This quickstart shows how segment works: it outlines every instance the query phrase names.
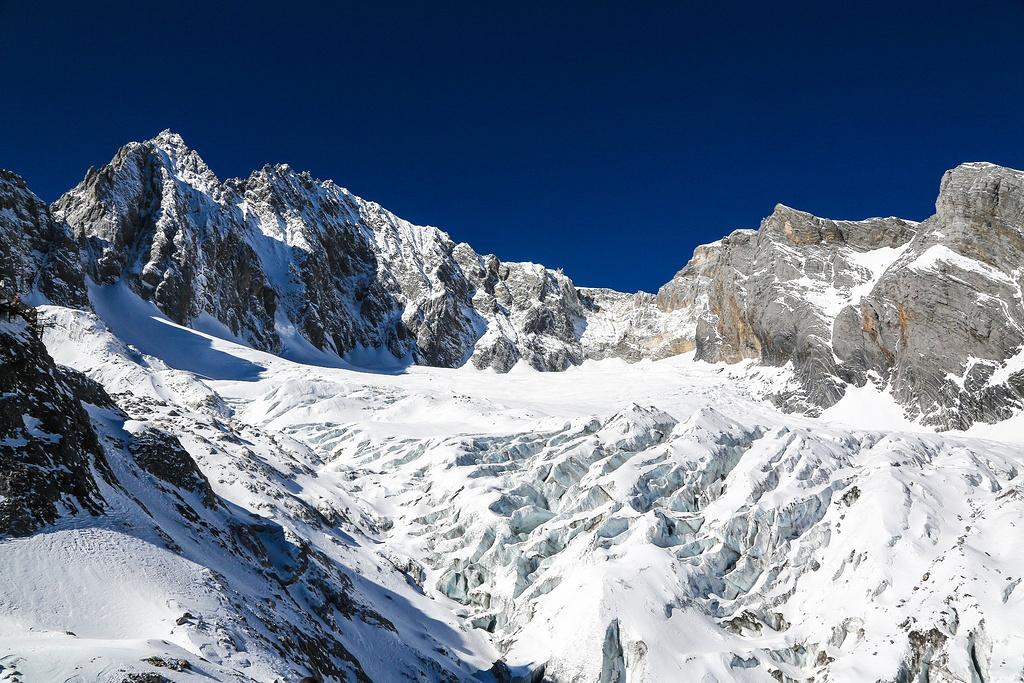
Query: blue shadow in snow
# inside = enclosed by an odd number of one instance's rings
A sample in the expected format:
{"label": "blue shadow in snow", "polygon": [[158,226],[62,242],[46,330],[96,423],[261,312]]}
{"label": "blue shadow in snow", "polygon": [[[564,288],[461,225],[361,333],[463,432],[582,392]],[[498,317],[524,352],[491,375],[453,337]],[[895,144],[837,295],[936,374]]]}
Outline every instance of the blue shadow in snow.
{"label": "blue shadow in snow", "polygon": [[228,380],[251,381],[258,379],[264,368],[258,364],[213,348],[212,340],[207,336],[175,324],[167,319],[154,305],[141,299],[123,283],[105,286],[89,285],[90,297],[95,310],[115,335],[144,354],[156,357],[175,369],[191,372],[211,380]]}

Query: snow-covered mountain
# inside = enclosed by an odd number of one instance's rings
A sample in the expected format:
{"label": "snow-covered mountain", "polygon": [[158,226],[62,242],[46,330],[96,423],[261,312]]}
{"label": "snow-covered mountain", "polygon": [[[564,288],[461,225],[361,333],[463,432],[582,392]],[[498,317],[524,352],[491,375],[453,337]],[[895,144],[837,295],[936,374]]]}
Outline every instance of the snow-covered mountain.
{"label": "snow-covered mountain", "polygon": [[130,144],[49,208],[14,174],[0,171],[0,275],[39,311],[0,313],[0,680],[163,681],[223,680],[438,681],[1011,681],[1024,677],[1024,599],[1021,592],[1024,442],[1024,173],[986,164],[964,164],[943,177],[935,216],[919,224],[895,218],[832,222],[779,205],[757,231],[742,230],[704,247],[656,295],[577,287],[560,271],[480,255],[436,228],[412,225],[335,185],[277,165],[223,183],[177,135],[167,132],[148,142]]}
{"label": "snow-covered mountain", "polygon": [[[945,174],[933,217],[920,224],[896,218],[834,222],[779,205],[757,231],[737,230],[714,244],[698,247],[691,261],[654,296],[575,287],[565,274],[535,264],[505,262],[453,241],[439,229],[412,225],[329,181],[318,181],[285,165],[265,166],[244,180],[220,181],[179,135],[166,131],[150,141],[125,145],[108,165],[90,173],[37,220],[78,237],[49,251],[77,261],[95,284],[124,283],[178,324],[223,328],[253,347],[298,359],[311,347],[368,366],[419,364],[453,368],[466,364],[506,372],[521,361],[538,370],[562,370],[590,358],[656,359],[695,349],[699,360],[733,363],[748,358],[772,367],[787,367],[791,379],[768,396],[785,410],[815,414],[839,401],[849,387],[872,381],[888,386],[908,412],[944,429],[1001,419],[1024,405],[1024,388],[1014,379],[1015,355],[1024,342],[1021,290],[1023,173],[987,164],[965,164]],[[976,306],[974,291],[986,297]]]}
{"label": "snow-covered mountain", "polygon": [[[521,360],[540,370],[562,370],[592,355],[632,344],[615,336],[633,327],[598,310],[605,297],[583,297],[564,274],[530,263],[506,263],[493,256],[482,256],[434,227],[415,226],[327,181],[318,181],[285,165],[263,167],[244,180],[220,181],[178,135],[166,131],[151,141],[126,145],[104,168],[90,171],[83,182],[54,203],[54,218],[71,226],[84,245],[86,270],[96,283],[124,282],[178,323],[191,324],[208,315],[254,347],[292,357],[307,346],[371,364],[412,362],[442,367],[457,367],[466,363],[506,371]],[[644,319],[649,326],[668,328],[659,310],[651,308]],[[603,333],[584,333],[591,317],[603,322]]]}

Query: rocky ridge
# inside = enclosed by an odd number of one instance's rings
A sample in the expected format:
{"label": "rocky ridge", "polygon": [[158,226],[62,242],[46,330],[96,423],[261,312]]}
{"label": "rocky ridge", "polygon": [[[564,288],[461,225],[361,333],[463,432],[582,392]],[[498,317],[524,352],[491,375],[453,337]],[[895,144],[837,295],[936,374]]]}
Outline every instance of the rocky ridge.
{"label": "rocky ridge", "polygon": [[221,181],[179,135],[166,131],[149,141],[129,144],[48,209],[12,174],[3,175],[5,232],[19,237],[6,241],[1,270],[39,301],[88,306],[84,273],[96,287],[126,285],[177,323],[221,330],[255,348],[302,358],[309,347],[362,365],[394,367],[409,363],[447,367],[470,364],[504,373],[520,362],[539,370],[563,370],[588,359],[621,358],[631,362],[693,351],[700,361],[732,363],[747,361],[786,369],[788,380],[764,394],[783,409],[815,415],[840,401],[849,387],[871,382],[890,391],[912,418],[945,429],[1001,419],[1024,406],[1021,382],[1022,320],[1022,172],[987,164],[965,164],[945,174],[933,216],[920,224],[894,217],[836,222],[779,205],[757,230],[741,230],[695,250],[693,257],[656,295],[577,287],[564,273],[531,263],[512,263],[478,253],[436,228],[413,225],[329,181],[319,181],[286,165],[266,166],[244,179]]}
{"label": "rocky ridge", "polygon": [[[124,280],[139,296],[152,301],[173,321],[188,325],[206,313],[253,347],[280,353],[308,344],[332,354],[449,367],[470,363],[504,372],[521,360],[539,370],[562,370],[589,357],[580,336],[590,318],[600,317],[601,299],[582,297],[564,274],[531,263],[508,263],[453,242],[446,233],[431,227],[413,226],[373,203],[362,200],[330,181],[318,181],[285,165],[265,166],[244,180],[219,181],[196,153],[177,135],[166,131],[151,141],[126,145],[104,168],[90,171],[83,182],[54,203],[53,216],[71,227],[85,246],[87,273],[101,286]],[[613,349],[617,340],[594,339],[587,347]]]}
{"label": "rocky ridge", "polygon": [[790,383],[768,395],[780,407],[814,415],[840,401],[849,387],[872,383],[889,390],[911,418],[942,429],[963,429],[978,421],[996,422],[1024,407],[1024,298],[1021,293],[1024,282],[1024,172],[982,163],[962,164],[944,175],[934,216],[919,224],[893,217],[844,222],[824,219],[780,205],[756,230],[737,230],[717,243],[698,248],[693,260],[659,291],[658,300],[663,306],[697,306],[695,337],[696,358],[710,362],[735,363],[746,359],[791,370]]}

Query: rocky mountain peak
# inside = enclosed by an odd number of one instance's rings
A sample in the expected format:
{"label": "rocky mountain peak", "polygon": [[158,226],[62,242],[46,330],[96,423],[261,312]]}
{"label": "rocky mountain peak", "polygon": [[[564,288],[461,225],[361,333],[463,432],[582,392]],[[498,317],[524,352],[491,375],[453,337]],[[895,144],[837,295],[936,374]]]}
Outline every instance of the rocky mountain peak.
{"label": "rocky mountain peak", "polygon": [[1013,261],[1014,254],[1024,251],[1024,172],[987,163],[975,162],[960,165],[944,174],[936,204],[936,215],[931,224],[942,228],[936,239],[950,242],[958,251],[1008,272],[1020,266]]}
{"label": "rocky mountain peak", "polygon": [[140,144],[150,146],[161,150],[174,157],[183,157],[193,154],[197,154],[185,141],[181,135],[169,129],[165,129],[151,139]]}
{"label": "rocky mountain peak", "polygon": [[167,173],[168,178],[186,182],[201,191],[214,195],[219,195],[221,182],[198,153],[187,145],[179,134],[165,130],[149,141],[143,143],[143,147],[159,154],[159,161]]}
{"label": "rocky mountain peak", "polygon": [[[23,178],[17,174],[6,169],[0,168],[0,182],[2,182],[6,185],[24,192],[28,192],[27,184]],[[11,195],[13,190],[7,190],[5,193],[5,197]],[[6,203],[6,198],[4,208],[7,208]]]}
{"label": "rocky mountain peak", "polygon": [[179,135],[166,131],[149,141],[129,144],[119,150],[110,163],[92,173],[52,205],[54,215],[72,227],[85,247],[84,268],[96,283],[110,286],[122,282],[144,299],[152,301],[172,320],[187,325],[204,312],[212,313],[229,331],[263,349],[278,350],[281,344],[272,323],[277,300],[260,273],[258,258],[241,231],[241,213],[231,204],[232,195],[194,150],[187,147]]}

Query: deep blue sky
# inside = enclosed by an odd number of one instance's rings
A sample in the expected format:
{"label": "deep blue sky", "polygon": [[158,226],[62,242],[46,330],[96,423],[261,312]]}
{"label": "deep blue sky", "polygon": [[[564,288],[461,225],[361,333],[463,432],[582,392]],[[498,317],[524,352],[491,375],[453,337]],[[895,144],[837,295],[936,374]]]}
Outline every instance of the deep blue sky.
{"label": "deep blue sky", "polygon": [[562,267],[580,284],[654,290],[686,262],[694,246],[739,227],[755,227],[778,201],[833,218],[894,214],[919,219],[930,214],[942,171],[966,160],[987,160],[1024,169],[1024,0],[955,2],[659,3],[321,3],[29,2],[0,0],[0,165],[24,175],[36,193],[51,201],[130,140],[145,139],[168,127],[180,132],[222,178],[245,174],[266,162],[285,162],[341,184],[415,222],[439,225],[483,252]]}

